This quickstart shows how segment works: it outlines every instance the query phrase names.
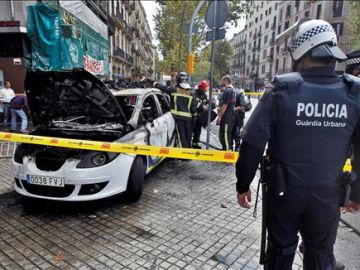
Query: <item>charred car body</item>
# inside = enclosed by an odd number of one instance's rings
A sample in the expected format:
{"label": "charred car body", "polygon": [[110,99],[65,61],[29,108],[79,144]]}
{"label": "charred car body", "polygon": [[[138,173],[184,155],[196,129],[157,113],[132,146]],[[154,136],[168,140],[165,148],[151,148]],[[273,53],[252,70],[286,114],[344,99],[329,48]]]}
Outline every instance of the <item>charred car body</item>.
{"label": "charred car body", "polygon": [[[33,135],[136,144],[164,146],[173,145],[175,124],[170,112],[169,97],[165,94],[156,89],[142,88],[128,89],[116,91],[109,89],[101,80],[82,69],[78,70],[49,72],[34,70],[28,70],[25,82],[26,91],[34,125]],[[21,195],[38,198],[68,201],[83,201],[100,199],[124,192],[129,200],[137,200],[141,195],[145,175],[161,162],[160,157],[142,156],[105,152],[100,152],[77,149],[63,148],[26,144],[22,144],[17,147],[13,162],[13,169],[15,176],[15,190]]]}

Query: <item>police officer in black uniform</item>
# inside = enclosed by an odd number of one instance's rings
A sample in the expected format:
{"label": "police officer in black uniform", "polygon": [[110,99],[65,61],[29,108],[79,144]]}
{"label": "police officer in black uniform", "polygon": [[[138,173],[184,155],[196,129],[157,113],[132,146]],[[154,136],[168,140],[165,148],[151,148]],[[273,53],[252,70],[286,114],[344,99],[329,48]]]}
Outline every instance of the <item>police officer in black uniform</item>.
{"label": "police officer in black uniform", "polygon": [[241,138],[240,135],[240,131],[244,123],[244,122],[246,107],[248,104],[245,97],[243,89],[235,89],[236,95],[236,99],[235,106],[234,111],[235,109],[235,118],[234,125],[232,133],[232,139],[234,142],[235,146],[234,151],[239,151]]}
{"label": "police officer in black uniform", "polygon": [[233,150],[232,141],[232,133],[234,125],[235,119],[235,112],[234,107],[236,99],[236,94],[234,88],[231,83],[232,82],[230,76],[227,75],[222,78],[222,85],[225,89],[222,98],[221,103],[220,110],[218,115],[217,124],[220,125],[219,138],[223,150]]}
{"label": "police officer in black uniform", "polygon": [[191,88],[188,82],[188,76],[186,72],[178,72],[176,79],[176,87],[162,85],[149,79],[147,79],[153,86],[170,95],[171,99],[171,112],[175,120],[177,136],[178,134],[179,144],[181,148],[191,148],[191,142],[193,130],[193,121],[197,114],[197,109],[198,107],[196,99],[194,99],[191,92]]}
{"label": "police officer in black uniform", "polygon": [[[293,67],[295,72],[275,77],[274,88],[263,96],[242,132],[241,154],[236,166],[238,201],[241,207],[249,208],[251,199],[250,184],[253,179],[267,143],[269,160],[265,211],[268,241],[265,269],[274,270],[291,270],[298,242],[298,231],[301,235],[304,243],[304,253],[303,262],[305,270],[336,270],[333,251],[340,214],[339,207],[344,175],[342,169],[347,157],[349,146],[353,143],[354,150],[353,169],[360,176],[360,80],[352,75],[337,76],[334,70],[334,61],[347,59],[345,55],[337,46],[337,38],[333,27],[327,22],[320,20],[308,20],[299,22],[277,38],[278,42],[287,39],[286,35],[296,32],[289,48],[294,63]],[[353,212],[360,210],[360,177],[351,184],[350,197],[345,206],[348,211]]]}

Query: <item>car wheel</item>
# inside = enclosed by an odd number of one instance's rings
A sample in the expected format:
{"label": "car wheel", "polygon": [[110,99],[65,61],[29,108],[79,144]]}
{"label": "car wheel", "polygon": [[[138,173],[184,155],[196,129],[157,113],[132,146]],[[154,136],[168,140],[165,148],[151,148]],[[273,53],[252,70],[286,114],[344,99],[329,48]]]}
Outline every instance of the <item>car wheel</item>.
{"label": "car wheel", "polygon": [[133,202],[138,201],[141,195],[142,195],[146,168],[145,163],[142,157],[137,156],[134,161],[132,165],[128,180],[127,188],[125,192],[126,198],[128,201]]}

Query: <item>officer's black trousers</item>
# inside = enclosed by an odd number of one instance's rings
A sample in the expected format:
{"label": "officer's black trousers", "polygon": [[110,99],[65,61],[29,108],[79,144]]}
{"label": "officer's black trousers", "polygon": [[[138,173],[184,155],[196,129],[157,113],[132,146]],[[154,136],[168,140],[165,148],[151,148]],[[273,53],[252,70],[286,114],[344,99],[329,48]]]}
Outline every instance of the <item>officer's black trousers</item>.
{"label": "officer's black trousers", "polygon": [[234,121],[224,121],[220,123],[219,139],[223,150],[231,150],[233,149],[232,142],[232,134],[234,125]]}
{"label": "officer's black trousers", "polygon": [[233,140],[235,144],[235,148],[239,149],[240,147],[240,143],[241,139],[240,135],[240,131],[243,125],[244,121],[244,119],[238,115],[237,115],[235,119],[234,126],[232,132],[232,142]]}
{"label": "officer's black trousers", "polygon": [[183,118],[176,118],[175,121],[176,126],[176,130],[179,141],[179,146],[182,148],[191,148],[191,142],[193,130],[193,121],[190,117],[189,119]]}
{"label": "officer's black trousers", "polygon": [[199,116],[197,117],[196,117],[194,125],[193,134],[193,144],[195,144],[199,143],[201,134],[201,130],[203,125],[202,121],[203,122],[200,116]]}
{"label": "officer's black trousers", "polygon": [[301,235],[304,243],[304,270],[330,270],[334,269],[335,263],[333,252],[333,246],[335,242],[340,213],[339,208],[339,188],[335,187],[331,188],[312,188],[288,186],[287,193],[283,199],[278,199],[269,191],[267,205],[267,222],[268,238],[269,242],[267,254],[268,261],[264,269],[273,270],[291,270],[298,241],[298,231]]}

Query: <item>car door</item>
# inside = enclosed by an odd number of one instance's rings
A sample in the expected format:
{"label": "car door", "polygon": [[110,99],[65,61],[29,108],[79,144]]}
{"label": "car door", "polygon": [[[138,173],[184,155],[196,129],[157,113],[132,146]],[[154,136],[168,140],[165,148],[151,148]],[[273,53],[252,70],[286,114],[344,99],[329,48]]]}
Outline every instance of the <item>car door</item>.
{"label": "car door", "polygon": [[[148,131],[149,135],[148,141],[149,145],[158,146],[167,146],[167,125],[163,117],[158,101],[156,97],[153,93],[148,93],[144,98],[142,109],[146,116],[144,121],[146,121],[145,126]],[[148,156],[147,160],[149,161],[147,165],[149,171],[159,162],[161,158],[157,156]]]}
{"label": "car door", "polygon": [[[161,93],[156,93],[160,106],[162,112],[162,116],[161,117],[163,122],[166,123],[167,129],[166,131],[167,143],[166,145],[168,146],[172,144],[174,140],[175,124],[174,118],[173,117],[171,113],[171,110],[170,99],[168,95],[160,92]],[[165,130],[162,131],[165,132]]]}

